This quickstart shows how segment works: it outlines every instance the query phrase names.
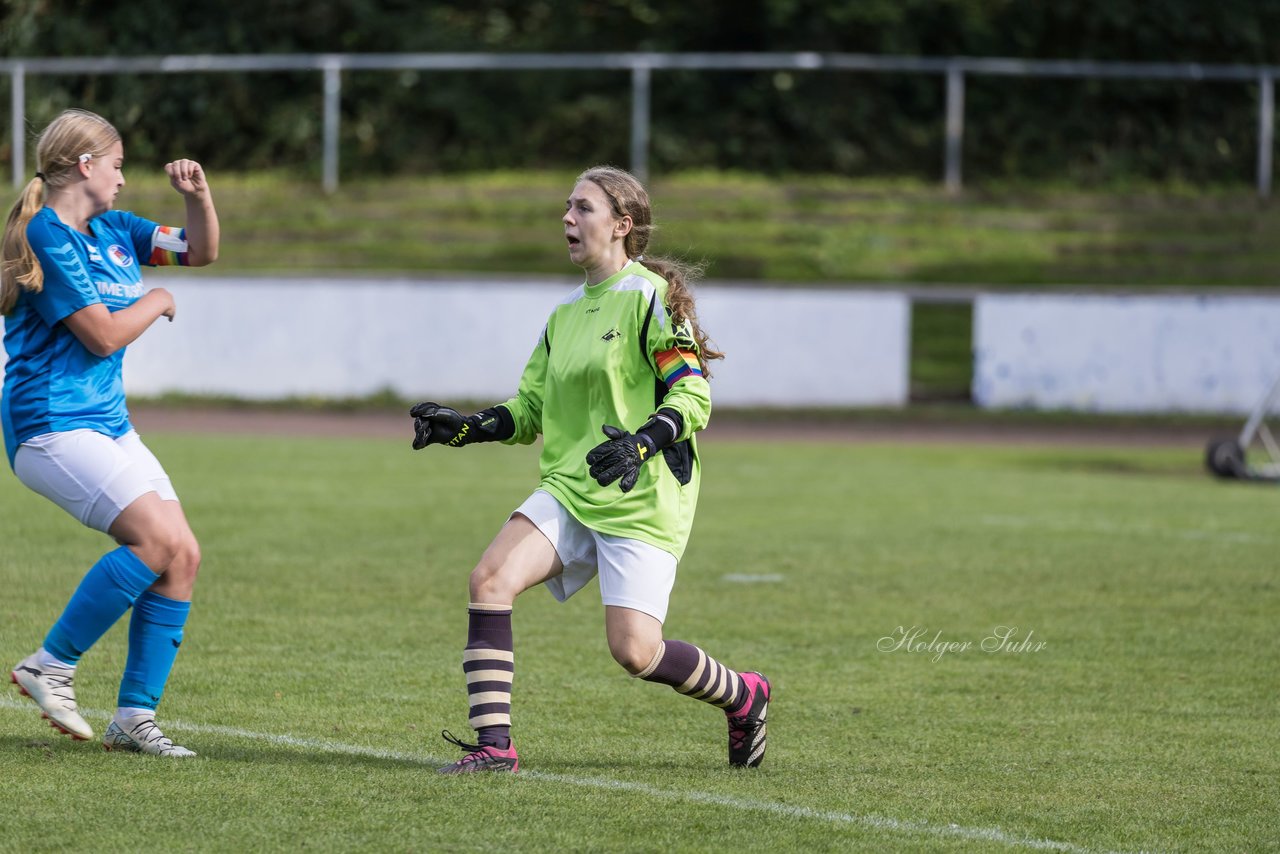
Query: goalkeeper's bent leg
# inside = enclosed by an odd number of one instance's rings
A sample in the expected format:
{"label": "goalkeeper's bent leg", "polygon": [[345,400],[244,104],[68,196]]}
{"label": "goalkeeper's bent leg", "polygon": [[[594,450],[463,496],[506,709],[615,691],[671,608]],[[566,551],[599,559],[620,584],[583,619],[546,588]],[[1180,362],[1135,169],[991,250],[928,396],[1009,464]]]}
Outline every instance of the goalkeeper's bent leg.
{"label": "goalkeeper's bent leg", "polygon": [[661,643],[652,660],[636,677],[648,681],[671,686],[677,692],[727,710],[735,710],[745,702],[747,692],[740,674],[722,664],[694,645],[678,640],[666,640]]}

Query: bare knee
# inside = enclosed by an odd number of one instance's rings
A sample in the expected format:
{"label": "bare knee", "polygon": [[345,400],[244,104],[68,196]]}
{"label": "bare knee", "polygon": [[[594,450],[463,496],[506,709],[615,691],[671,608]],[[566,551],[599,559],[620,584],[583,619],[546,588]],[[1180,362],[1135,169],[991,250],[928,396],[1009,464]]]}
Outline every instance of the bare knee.
{"label": "bare knee", "polygon": [[630,636],[623,638],[609,638],[609,644],[610,652],[615,661],[629,673],[635,675],[646,669],[652,661],[658,650],[660,641],[656,643],[651,641]]}
{"label": "bare knee", "polygon": [[198,542],[193,535],[187,534],[180,538],[173,552],[169,566],[166,571],[167,574],[172,574],[193,584],[200,567],[202,559],[202,553]]}
{"label": "bare knee", "polygon": [[160,575],[170,584],[190,589],[198,572],[202,557],[198,542],[193,535],[178,528],[164,526],[152,531],[138,543],[131,546],[140,559],[153,571]]}
{"label": "bare knee", "polygon": [[469,580],[470,601],[480,603],[504,605],[513,603],[516,596],[520,591],[515,589],[502,572],[502,564],[493,560],[486,553],[472,571]]}
{"label": "bare knee", "polygon": [[633,675],[639,674],[651,665],[659,651],[663,642],[662,623],[656,618],[644,612],[620,606],[606,605],[605,623],[608,646],[615,661]]}

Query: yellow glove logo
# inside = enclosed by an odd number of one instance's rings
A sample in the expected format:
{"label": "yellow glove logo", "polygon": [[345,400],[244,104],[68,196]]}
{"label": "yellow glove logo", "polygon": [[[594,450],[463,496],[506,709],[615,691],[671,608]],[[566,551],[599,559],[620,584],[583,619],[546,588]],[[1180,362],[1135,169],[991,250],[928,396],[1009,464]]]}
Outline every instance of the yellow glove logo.
{"label": "yellow glove logo", "polygon": [[646,457],[648,449],[646,444],[638,442],[636,444],[636,448],[638,452],[640,460],[643,462]]}
{"label": "yellow glove logo", "polygon": [[448,444],[455,447],[459,447],[466,443],[466,440],[470,430],[470,424],[464,424],[461,429],[453,438],[449,440]]}

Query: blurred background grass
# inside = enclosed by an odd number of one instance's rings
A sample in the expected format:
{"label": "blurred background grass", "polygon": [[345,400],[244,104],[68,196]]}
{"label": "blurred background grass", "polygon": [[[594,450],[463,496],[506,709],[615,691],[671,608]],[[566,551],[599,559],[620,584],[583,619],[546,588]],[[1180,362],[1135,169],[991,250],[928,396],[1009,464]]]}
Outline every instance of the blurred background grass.
{"label": "blurred background grass", "polygon": [[[710,281],[756,282],[774,287],[904,287],[923,297],[960,296],[978,289],[1209,292],[1269,289],[1280,280],[1280,214],[1245,187],[1211,188],[1139,182],[1088,190],[1066,185],[1001,183],[951,196],[935,184],[909,179],[856,179],[833,176],[764,177],[742,173],[702,171],[659,176],[650,183],[658,224],[652,251],[701,262]],[[316,184],[284,173],[211,174],[223,230],[222,257],[202,275],[442,276],[462,273],[502,278],[528,275],[577,277],[564,252],[559,218],[576,173],[561,171],[499,171],[459,175],[346,181],[330,196]],[[911,391],[913,401],[968,401],[971,375],[971,309],[967,302],[920,300],[913,309]],[[134,168],[119,204],[161,221],[182,222],[181,202],[159,172]]]}
{"label": "blurred background grass", "polygon": [[[659,226],[653,250],[706,261],[708,279],[827,285],[878,283],[1015,287],[1272,287],[1280,277],[1280,214],[1247,189],[1140,185],[1086,191],[1064,186],[1010,184],[948,195],[941,187],[920,181],[801,176],[777,178],[726,172],[694,172],[656,177],[650,187]],[[211,175],[223,226],[224,252],[212,274],[297,271],[426,275],[465,272],[575,275],[563,249],[559,219],[575,173],[524,171],[349,181],[327,196],[318,185],[281,174]],[[158,171],[145,174],[133,170],[119,205],[160,217],[179,218],[182,206]]]}

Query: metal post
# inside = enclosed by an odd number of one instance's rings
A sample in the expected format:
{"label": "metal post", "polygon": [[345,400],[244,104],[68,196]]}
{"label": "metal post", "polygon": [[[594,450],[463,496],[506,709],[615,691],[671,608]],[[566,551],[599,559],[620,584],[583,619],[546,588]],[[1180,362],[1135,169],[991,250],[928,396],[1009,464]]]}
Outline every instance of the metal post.
{"label": "metal post", "polygon": [[1274,79],[1270,74],[1264,73],[1259,76],[1259,113],[1257,175],[1257,191],[1260,198],[1267,199],[1270,195],[1272,180],[1272,160],[1274,125]]}
{"label": "metal post", "polygon": [[12,138],[12,179],[14,188],[21,188],[25,183],[23,179],[26,173],[25,162],[25,67],[20,64],[15,66],[11,74],[11,116]]}
{"label": "metal post", "polygon": [[964,122],[964,95],[965,83],[963,70],[955,64],[949,64],[946,73],[945,169],[945,188],[948,193],[955,194],[960,192],[962,185],[962,170],[961,163]]}
{"label": "metal post", "polygon": [[334,193],[338,186],[338,145],[341,84],[341,64],[336,60],[330,59],[324,63],[324,104],[323,127],[323,188],[326,193]]}
{"label": "metal post", "polygon": [[651,68],[646,64],[638,63],[632,66],[632,104],[631,149],[630,156],[632,173],[643,182],[647,182],[648,172],[648,159],[650,111],[650,88]]}

